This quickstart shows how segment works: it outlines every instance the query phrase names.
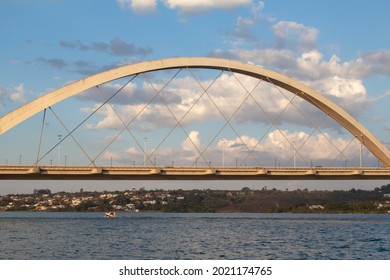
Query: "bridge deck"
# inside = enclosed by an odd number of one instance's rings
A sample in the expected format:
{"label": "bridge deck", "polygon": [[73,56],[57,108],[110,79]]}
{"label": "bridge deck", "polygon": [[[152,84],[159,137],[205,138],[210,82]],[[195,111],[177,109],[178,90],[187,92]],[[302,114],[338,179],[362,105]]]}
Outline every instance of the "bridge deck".
{"label": "bridge deck", "polygon": [[292,179],[307,180],[338,180],[343,179],[347,180],[360,179],[390,179],[390,168],[342,168],[320,167],[302,167],[296,168],[280,167],[276,168],[272,167],[252,167],[244,168],[222,167],[170,167],[148,166],[117,166],[113,167],[101,166],[97,167],[85,166],[20,166],[4,165],[0,167],[0,180],[165,180],[273,180],[288,180]]}

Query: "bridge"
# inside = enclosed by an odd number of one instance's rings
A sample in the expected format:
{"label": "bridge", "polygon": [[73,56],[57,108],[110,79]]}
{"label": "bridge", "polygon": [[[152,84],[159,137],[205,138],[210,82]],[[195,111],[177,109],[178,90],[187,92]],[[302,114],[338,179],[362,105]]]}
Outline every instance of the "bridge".
{"label": "bridge", "polygon": [[254,167],[238,168],[216,167],[212,168],[208,167],[162,167],[158,166],[146,167],[141,166],[137,167],[126,166],[106,167],[66,166],[0,166],[0,178],[4,179],[33,180],[270,180],[274,179],[281,180],[313,180],[322,179],[333,180],[390,179],[390,168],[336,168],[312,167],[307,168],[303,167],[297,168]]}
{"label": "bridge", "polygon": [[[31,164],[22,164],[22,153],[18,163],[0,165],[0,180],[81,180],[85,179],[142,180],[180,179],[185,180],[228,180],[310,179],[390,179],[390,153],[387,147],[345,110],[322,94],[302,83],[279,73],[254,65],[226,59],[198,58],[174,58],[136,63],[99,73],[56,89],[0,117],[0,140],[20,124],[40,113],[42,114],[42,124],[37,133],[39,139],[36,158],[30,157]],[[76,124],[64,124],[71,116],[68,104],[62,118],[54,106],[77,96],[81,100],[94,100],[94,106],[84,110],[88,115]],[[99,141],[104,137],[99,133],[104,130],[110,132],[117,131],[106,140],[101,150],[93,154],[88,149],[92,142],[83,141],[85,130],[90,134],[96,133]],[[56,133],[57,141],[45,146],[44,142],[54,142],[45,138],[48,111],[58,123],[62,133]],[[65,147],[65,141],[72,142],[78,151],[61,159],[61,147]],[[348,140],[332,143],[332,132],[341,129],[350,135]],[[305,132],[291,133],[282,124],[294,122]],[[125,149],[123,145],[114,149],[115,142],[122,138],[126,132],[129,139]],[[376,166],[364,166],[363,153],[374,159]],[[82,154],[87,162],[69,165],[69,158],[78,158]],[[208,143],[200,143],[198,135],[202,128],[208,137]],[[326,156],[318,157],[313,152],[314,147],[329,151]],[[159,138],[152,149],[146,149],[152,138]],[[133,159],[124,164],[124,152]],[[248,135],[248,131],[257,133],[257,137]],[[91,117],[100,115],[94,122],[90,122]],[[175,143],[175,148],[168,147],[168,143]],[[25,145],[29,146],[30,140],[26,139]],[[257,112],[255,117],[248,113]],[[202,127],[195,126],[202,121]],[[58,153],[58,162],[53,164],[56,158]],[[186,87],[182,91],[179,86]],[[153,136],[144,137],[148,133]]]}

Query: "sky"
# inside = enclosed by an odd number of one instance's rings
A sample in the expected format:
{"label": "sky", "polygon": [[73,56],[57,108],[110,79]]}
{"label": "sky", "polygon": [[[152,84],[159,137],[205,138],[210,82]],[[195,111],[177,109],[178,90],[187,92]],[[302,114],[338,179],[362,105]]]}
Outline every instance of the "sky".
{"label": "sky", "polygon": [[[194,0],[190,1],[176,0],[0,0],[0,116],[44,94],[72,82],[106,70],[133,63],[172,57],[215,57],[236,60],[273,70],[303,82],[338,104],[365,126],[384,144],[390,147],[390,71],[389,2],[385,0],[365,1],[320,1]],[[124,78],[85,92],[53,106],[45,115],[44,130],[41,129],[43,113],[38,114],[0,136],[0,164],[34,164],[38,157],[40,164],[89,164],[92,160],[101,165],[143,165],[147,153],[148,163],[160,165],[235,165],[298,166],[319,165],[358,166],[360,144],[341,127],[323,113],[289,93],[268,83],[231,73],[206,70],[184,71],[171,71],[141,75],[133,80]],[[0,181],[0,193],[21,192],[47,186],[72,190],[85,186],[86,182],[30,182]],[[270,185],[294,188],[300,186],[318,188],[340,186],[339,182],[248,182],[248,187]],[[86,121],[74,134],[77,142],[70,137],[63,140],[70,130],[95,111],[103,101],[124,86],[121,92]],[[382,181],[364,182],[342,182],[345,186],[372,187],[387,183]],[[379,166],[378,161],[364,149],[363,160],[365,166]],[[107,182],[90,182],[90,188],[107,188]],[[114,188],[124,188],[136,182],[112,182]],[[124,123],[131,123],[131,130],[120,133]],[[205,182],[186,182],[192,186],[205,185]],[[177,182],[168,182],[165,186],[182,186]],[[229,182],[214,184],[224,188]],[[39,148],[41,130],[44,136]]]}

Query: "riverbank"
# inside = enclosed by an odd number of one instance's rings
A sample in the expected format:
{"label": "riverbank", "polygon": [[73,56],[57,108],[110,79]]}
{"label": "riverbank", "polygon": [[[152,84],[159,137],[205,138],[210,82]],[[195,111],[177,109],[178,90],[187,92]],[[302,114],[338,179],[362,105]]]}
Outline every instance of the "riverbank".
{"label": "riverbank", "polygon": [[86,192],[82,190],[75,193],[62,192],[52,193],[49,189],[35,190],[33,194],[24,194],[0,196],[0,211],[39,211],[62,212],[86,212],[113,211],[133,212],[137,211],[148,212],[199,212],[242,213],[388,213],[390,209],[390,184],[370,191],[352,189],[348,191],[310,191],[306,189],[299,189],[294,191],[273,189],[269,190],[265,187],[260,190],[253,190],[246,188],[237,191],[203,189],[187,190],[157,190],[134,189],[125,191],[103,192]]}

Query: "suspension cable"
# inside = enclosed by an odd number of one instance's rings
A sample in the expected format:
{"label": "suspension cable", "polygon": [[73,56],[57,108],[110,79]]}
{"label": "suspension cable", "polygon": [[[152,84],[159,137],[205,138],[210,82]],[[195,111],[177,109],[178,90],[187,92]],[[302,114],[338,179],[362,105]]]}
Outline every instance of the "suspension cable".
{"label": "suspension cable", "polygon": [[42,141],[44,128],[45,119],[46,115],[46,109],[48,108],[45,108],[43,114],[42,124],[41,128],[39,144],[37,154],[37,158],[35,164],[37,166],[39,162],[39,158]]}
{"label": "suspension cable", "polygon": [[59,117],[53,110],[50,106],[49,108],[53,114],[63,127],[67,132],[69,136],[73,139],[78,146],[87,158],[91,161],[91,159],[90,157],[84,149],[71,132],[69,132],[69,131],[65,125]]}
{"label": "suspension cable", "polygon": [[[298,154],[301,159],[302,159],[307,165],[308,163],[304,157],[302,156],[300,152],[299,152],[302,147],[302,144],[297,150],[296,148],[294,144],[295,143],[291,143],[289,139],[284,135],[280,129],[280,131],[288,143],[294,150],[294,154]],[[287,108],[288,107],[291,105],[307,119],[311,122],[303,113],[292,101],[294,100],[296,96],[299,96],[296,94],[294,94],[289,103],[288,106],[287,105],[284,111],[283,109],[283,114]],[[288,98],[279,87],[275,85],[269,77],[267,77],[267,79],[269,82],[271,84],[278,90],[280,94],[282,94],[287,100]],[[312,125],[314,125],[313,122]],[[293,142],[295,141],[291,141]]]}
{"label": "suspension cable", "polygon": [[[38,162],[48,155],[51,152],[57,147],[66,139],[70,136],[74,139],[75,139],[72,135],[73,133],[89,119],[99,110],[114,97],[124,88],[133,80],[134,80],[137,75],[138,77],[138,74],[136,74],[126,83],[111,96],[104,102],[99,106],[89,115],[81,122],[75,127],[70,131],[64,127],[67,131],[67,135],[64,137],[47,152],[38,160]],[[89,160],[91,160],[90,165],[91,163],[95,166],[94,161],[93,163],[89,156],[87,156]],[[56,115],[53,110],[49,107],[50,110]],[[59,118],[57,119],[62,123]],[[77,141],[75,142],[79,145]]]}
{"label": "suspension cable", "polygon": [[[347,147],[340,151],[339,147],[336,146],[320,128],[318,127],[317,129],[321,134],[331,145],[332,146],[339,152],[339,154],[336,158],[335,160],[338,159],[341,155],[345,157],[346,158],[346,156],[344,154],[344,152]],[[310,103],[321,110],[322,110],[321,107],[317,104],[316,100],[312,99],[309,95],[306,95],[307,98],[310,99]],[[346,145],[349,146],[350,144]]]}
{"label": "suspension cable", "polygon": [[[250,154],[253,153],[256,148],[264,138],[273,126],[275,127],[287,142],[290,146],[291,144],[287,137],[279,127],[276,123],[284,113],[291,104],[294,99],[296,96],[295,94],[291,100],[289,99],[285,96],[285,98],[289,101],[285,107],[283,109],[276,117],[273,122],[271,119],[268,115],[268,114],[253,96],[254,95],[250,94],[251,98],[264,114],[269,122],[271,124],[270,125],[266,131],[254,146],[248,155],[241,161],[240,165],[247,160]],[[270,81],[267,76],[267,79],[272,85],[276,87],[271,81]]]}
{"label": "suspension cable", "polygon": [[[119,114],[118,112],[110,102],[106,103],[108,104],[118,118],[122,124],[123,125],[123,129],[114,137],[110,140],[108,144],[104,147],[100,153],[93,159],[91,163],[93,163],[106,151],[117,138],[121,135],[124,130],[126,129],[141,150],[142,148],[140,144],[137,140],[134,135],[126,124],[123,119]],[[100,94],[104,97],[104,95],[100,87],[96,86],[97,90],[98,89]]]}
{"label": "suspension cable", "polygon": [[[178,126],[181,128],[186,135],[189,140],[195,148],[200,155],[201,153],[199,149],[189,135],[181,123],[182,121],[200,100],[210,87],[211,85],[206,89],[206,90],[202,88],[203,92],[192,105],[179,120],[173,113],[173,112],[166,102],[162,99],[162,101],[168,110],[175,120],[176,124],[169,132],[165,137],[155,149],[149,156],[148,158],[150,158],[154,153],[165,141]],[[161,97],[160,93],[161,93],[166,86],[171,82],[171,80],[159,91],[157,93],[157,90],[152,84],[148,78],[147,79],[149,83],[157,94]],[[212,84],[216,81],[215,80],[219,78],[223,71],[221,71],[219,75],[214,80]],[[206,163],[207,163],[207,161],[201,154],[201,156]],[[191,73],[192,75],[192,72],[188,69]],[[195,76],[195,80],[197,80]]]}

